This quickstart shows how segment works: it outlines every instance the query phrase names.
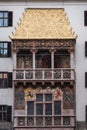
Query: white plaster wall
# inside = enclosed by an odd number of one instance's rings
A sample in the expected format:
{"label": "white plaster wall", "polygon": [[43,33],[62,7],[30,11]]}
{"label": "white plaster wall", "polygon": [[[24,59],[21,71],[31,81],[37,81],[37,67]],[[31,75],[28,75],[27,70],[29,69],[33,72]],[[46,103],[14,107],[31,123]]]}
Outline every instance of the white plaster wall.
{"label": "white plaster wall", "polygon": [[[0,2],[0,10],[6,10],[13,11],[13,27],[4,28],[0,28],[0,40],[4,41],[9,40],[10,40],[8,37],[17,25],[18,20],[19,22],[19,17],[21,18],[23,11],[24,13],[24,8],[65,8],[65,11],[70,22],[71,27],[72,27],[74,32],[78,35],[76,44],[75,53],[75,60],[76,78],[76,115],[77,121],[85,121],[85,105],[87,105],[87,90],[85,87],[85,72],[87,72],[87,59],[85,56],[85,41],[87,41],[87,27],[84,26],[84,10],[87,10],[87,2],[82,0],[76,2],[76,0],[73,0],[64,2],[64,0],[60,1],[56,0],[21,0],[21,2],[14,1],[16,2],[11,1],[6,3],[6,1],[4,2]],[[0,89],[0,104],[7,103],[7,102],[12,104],[13,100],[12,98],[11,98],[13,94],[13,90],[11,89]],[[13,63],[11,58],[0,58],[0,71],[4,71],[8,70],[8,71],[12,70]],[[7,97],[9,98],[6,98]]]}

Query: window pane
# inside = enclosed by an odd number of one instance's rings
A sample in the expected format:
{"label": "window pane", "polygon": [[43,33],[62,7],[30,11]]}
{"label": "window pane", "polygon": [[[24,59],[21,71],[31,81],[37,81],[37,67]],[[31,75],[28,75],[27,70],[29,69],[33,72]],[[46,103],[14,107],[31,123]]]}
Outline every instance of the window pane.
{"label": "window pane", "polygon": [[4,49],[4,55],[5,55],[9,54],[7,53],[7,49]]}
{"label": "window pane", "polygon": [[60,115],[61,113],[61,101],[55,101],[54,104],[54,114],[56,115]]}
{"label": "window pane", "polygon": [[43,101],[43,94],[36,94],[36,101]]}
{"label": "window pane", "polygon": [[6,88],[8,87],[8,83],[7,79],[4,79],[3,82],[3,87]]}
{"label": "window pane", "polygon": [[0,26],[3,26],[3,19],[0,19]]}
{"label": "window pane", "polygon": [[4,48],[7,48],[8,44],[6,43],[4,43]]}
{"label": "window pane", "polygon": [[45,106],[45,114],[48,115],[52,115],[52,103],[46,103]]}
{"label": "window pane", "polygon": [[4,26],[8,26],[8,19],[4,19]]}
{"label": "window pane", "polygon": [[0,111],[2,111],[2,106],[0,106]]}
{"label": "window pane", "polygon": [[8,12],[4,12],[4,18],[8,18]]}
{"label": "window pane", "polygon": [[43,115],[43,104],[36,104],[36,115]]}
{"label": "window pane", "polygon": [[46,94],[45,96],[45,100],[48,101],[52,101],[52,94]]}
{"label": "window pane", "polygon": [[28,103],[27,101],[27,111],[28,115],[34,115],[34,102],[33,101],[29,101]]}
{"label": "window pane", "polygon": [[3,88],[3,79],[0,79],[0,88]]}
{"label": "window pane", "polygon": [[3,12],[0,12],[0,18],[4,17],[3,16]]}
{"label": "window pane", "polygon": [[0,55],[3,55],[3,49],[0,49]]}
{"label": "window pane", "polygon": [[7,120],[7,116],[6,112],[3,112],[3,120],[6,121]]}
{"label": "window pane", "polygon": [[3,43],[0,43],[0,48],[3,48]]}
{"label": "window pane", "polygon": [[3,106],[2,107],[3,111],[7,111],[7,106],[5,105]]}
{"label": "window pane", "polygon": [[0,120],[2,120],[2,112],[0,112]]}

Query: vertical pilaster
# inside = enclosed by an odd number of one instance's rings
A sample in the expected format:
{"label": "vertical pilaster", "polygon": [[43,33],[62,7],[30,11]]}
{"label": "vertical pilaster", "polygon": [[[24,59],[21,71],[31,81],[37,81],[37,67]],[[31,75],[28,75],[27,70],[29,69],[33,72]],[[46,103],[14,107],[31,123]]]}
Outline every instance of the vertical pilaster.
{"label": "vertical pilaster", "polygon": [[36,62],[35,55],[37,51],[38,50],[32,49],[31,51],[33,56],[32,59],[33,57],[32,62],[33,62],[32,65],[33,69],[35,69]]}
{"label": "vertical pilaster", "polygon": [[51,54],[51,68],[54,69],[54,54],[56,50],[52,49],[50,50]]}
{"label": "vertical pilaster", "polygon": [[73,68],[74,68],[74,55],[73,51],[70,51],[70,67]]}
{"label": "vertical pilaster", "polygon": [[16,69],[17,65],[16,67],[17,63],[17,52],[15,50],[13,53],[13,68]]}

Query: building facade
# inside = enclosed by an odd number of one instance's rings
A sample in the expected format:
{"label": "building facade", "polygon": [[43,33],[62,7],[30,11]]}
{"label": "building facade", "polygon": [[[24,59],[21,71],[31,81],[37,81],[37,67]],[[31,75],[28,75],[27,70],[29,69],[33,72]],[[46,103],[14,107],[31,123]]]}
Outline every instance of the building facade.
{"label": "building facade", "polygon": [[73,1],[75,0],[67,1],[68,0],[60,1],[49,1],[37,1],[24,1],[26,0],[18,1],[13,1],[8,0],[8,2],[6,1],[0,2],[0,33],[1,31],[0,40],[0,130],[38,130],[75,130],[86,130],[87,128],[86,124],[87,118],[87,104],[86,100],[87,74],[86,64],[87,48],[86,36],[87,16],[87,1]]}

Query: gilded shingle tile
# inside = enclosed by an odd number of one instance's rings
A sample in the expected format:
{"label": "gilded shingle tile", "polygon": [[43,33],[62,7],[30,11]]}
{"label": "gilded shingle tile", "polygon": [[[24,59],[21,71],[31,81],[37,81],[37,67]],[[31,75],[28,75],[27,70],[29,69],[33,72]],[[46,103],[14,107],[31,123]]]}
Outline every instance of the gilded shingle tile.
{"label": "gilded shingle tile", "polygon": [[26,9],[24,14],[23,14],[22,18],[19,23],[17,28],[14,33],[11,37],[11,39],[75,39],[76,37],[77,36],[73,33],[68,20],[64,11],[64,9]]}

